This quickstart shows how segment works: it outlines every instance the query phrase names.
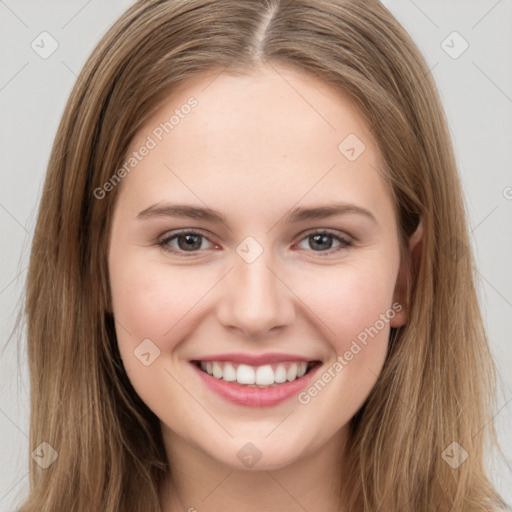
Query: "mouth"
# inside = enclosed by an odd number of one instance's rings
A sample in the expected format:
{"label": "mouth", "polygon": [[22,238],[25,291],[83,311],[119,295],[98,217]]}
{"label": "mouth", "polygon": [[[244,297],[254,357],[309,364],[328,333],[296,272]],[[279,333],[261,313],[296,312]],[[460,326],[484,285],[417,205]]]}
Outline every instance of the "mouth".
{"label": "mouth", "polygon": [[191,360],[190,362],[194,365],[202,372],[220,381],[230,383],[241,386],[245,388],[275,388],[298,380],[309,374],[312,370],[321,364],[321,361],[316,360],[308,361],[301,360],[297,361],[288,360],[265,364],[256,366],[239,362],[222,360]]}

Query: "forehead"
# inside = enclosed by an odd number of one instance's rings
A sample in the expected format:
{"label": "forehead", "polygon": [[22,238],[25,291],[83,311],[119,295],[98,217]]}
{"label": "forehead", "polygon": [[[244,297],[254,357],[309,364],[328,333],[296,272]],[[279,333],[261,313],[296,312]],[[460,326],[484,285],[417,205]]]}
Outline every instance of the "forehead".
{"label": "forehead", "polygon": [[[226,136],[240,143],[232,149],[248,150],[257,147],[258,143],[264,143],[267,150],[275,150],[281,153],[300,139],[318,143],[320,138],[325,139],[325,145],[336,146],[350,128],[366,145],[374,146],[374,140],[354,101],[344,92],[325,83],[315,76],[295,68],[278,65],[263,65],[247,74],[231,74],[224,72],[210,72],[200,75],[181,84],[167,99],[140,130],[132,145],[136,147],[146,134],[152,133],[160,124],[174,117],[172,131],[163,135],[167,139],[184,139],[190,130],[201,129],[200,137],[195,138],[194,144],[204,146],[210,140],[222,141]],[[192,96],[197,102],[197,106],[190,110],[186,104]],[[185,123],[181,122],[184,118],[189,120]],[[188,111],[183,116],[182,109]],[[273,138],[278,133],[280,138]]]}
{"label": "forehead", "polygon": [[343,193],[351,195],[351,201],[366,194],[366,201],[378,200],[386,186],[380,171],[381,161],[377,145],[364,119],[349,96],[311,75],[292,68],[272,65],[261,67],[249,74],[207,73],[186,82],[173,92],[137,133],[128,152],[128,157],[152,140],[151,148],[123,181],[122,186],[141,207],[159,196],[175,193],[195,199],[222,195],[229,197],[231,204],[260,206],[278,201],[294,205],[303,195],[316,202],[329,194],[329,199],[343,199]]}

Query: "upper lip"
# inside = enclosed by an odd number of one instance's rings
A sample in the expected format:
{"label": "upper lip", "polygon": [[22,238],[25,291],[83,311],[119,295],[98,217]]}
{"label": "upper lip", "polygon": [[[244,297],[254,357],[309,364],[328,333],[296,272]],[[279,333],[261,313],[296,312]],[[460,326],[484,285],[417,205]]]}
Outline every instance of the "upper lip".
{"label": "upper lip", "polygon": [[304,362],[313,362],[318,360],[298,355],[281,353],[256,354],[230,353],[226,353],[222,354],[217,354],[210,356],[199,357],[191,360],[192,361],[201,361],[205,362],[212,361],[223,361],[244,364],[251,366],[260,366],[268,364],[291,361]]}

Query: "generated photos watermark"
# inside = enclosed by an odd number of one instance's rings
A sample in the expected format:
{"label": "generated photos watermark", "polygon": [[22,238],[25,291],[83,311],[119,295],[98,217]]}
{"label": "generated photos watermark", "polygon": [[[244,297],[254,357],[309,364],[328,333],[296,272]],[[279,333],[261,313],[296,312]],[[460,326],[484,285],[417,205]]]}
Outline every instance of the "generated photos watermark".
{"label": "generated photos watermark", "polygon": [[100,187],[94,189],[93,194],[96,199],[102,199],[120,183],[122,179],[126,177],[164,138],[167,135],[173,131],[192,111],[198,104],[198,100],[192,96],[181,107],[174,110],[174,114],[170,116],[168,120],[161,123],[152,130],[151,134],[147,136],[145,141],[138,149],[133,151],[126,159],[123,165]]}
{"label": "generated photos watermark", "polygon": [[336,362],[329,366],[315,382],[307,389],[298,395],[298,400],[302,405],[306,405],[326,387],[328,383],[332,381],[367,345],[369,340],[378,335],[403,307],[400,303],[396,302],[384,313],[381,313],[378,320],[376,320],[372,326],[367,327],[357,335],[357,339],[353,340],[349,348],[342,355],[338,355]]}

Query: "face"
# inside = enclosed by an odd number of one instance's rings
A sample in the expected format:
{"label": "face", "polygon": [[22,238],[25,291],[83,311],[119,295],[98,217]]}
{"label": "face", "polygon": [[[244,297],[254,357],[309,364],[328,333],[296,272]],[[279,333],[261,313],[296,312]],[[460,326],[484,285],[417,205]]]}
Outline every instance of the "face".
{"label": "face", "polygon": [[235,468],[251,468],[248,456],[258,458],[257,469],[281,468],[344,438],[348,423],[368,396],[382,368],[387,350],[390,327],[402,325],[406,317],[397,294],[400,265],[399,238],[391,193],[380,170],[382,164],[377,146],[360,114],[349,98],[313,77],[283,66],[276,68],[262,67],[250,75],[236,76],[223,73],[198,77],[174,93],[140,130],[131,147],[126,175],[120,184],[110,234],[109,271],[113,310],[120,352],[129,377],[138,394],[161,421],[164,438]]}

